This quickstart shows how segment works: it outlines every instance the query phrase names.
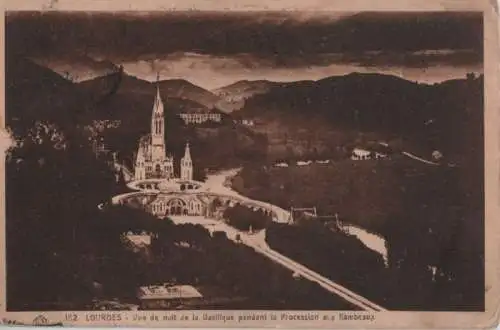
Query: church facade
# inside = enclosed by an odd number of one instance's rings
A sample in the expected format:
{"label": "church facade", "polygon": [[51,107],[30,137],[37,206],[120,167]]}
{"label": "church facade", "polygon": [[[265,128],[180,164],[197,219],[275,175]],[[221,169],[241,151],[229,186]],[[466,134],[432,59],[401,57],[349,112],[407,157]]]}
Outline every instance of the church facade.
{"label": "church facade", "polygon": [[[166,132],[165,131],[165,122],[164,105],[160,94],[159,87],[157,84],[157,91],[154,101],[151,122],[151,133],[145,136],[140,139],[135,164],[135,180],[156,179],[175,179],[174,170],[174,156],[166,150],[165,143]],[[185,180],[193,180],[193,165],[190,153],[189,143],[186,143],[185,152],[184,156],[181,160],[181,175],[180,179]]]}
{"label": "church facade", "polygon": [[147,208],[152,214],[158,217],[163,217],[171,215],[182,215],[201,216],[206,214],[208,205],[207,201],[195,194],[159,194],[157,197]]}

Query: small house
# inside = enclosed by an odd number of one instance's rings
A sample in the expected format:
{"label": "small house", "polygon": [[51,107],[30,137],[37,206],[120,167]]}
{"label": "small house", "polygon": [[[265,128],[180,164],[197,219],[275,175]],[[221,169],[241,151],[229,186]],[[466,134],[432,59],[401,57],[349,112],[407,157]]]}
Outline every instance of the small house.
{"label": "small house", "polygon": [[288,167],[288,164],[284,162],[278,162],[280,163],[276,163],[274,166],[276,167],[280,167],[285,168],[283,167]]}
{"label": "small house", "polygon": [[351,155],[351,159],[354,160],[366,160],[371,159],[372,155],[372,152],[364,149],[358,148],[354,148]]}
{"label": "small house", "polygon": [[168,309],[177,308],[184,305],[192,305],[203,301],[203,296],[195,287],[188,285],[174,285],[165,284],[161,285],[156,285],[139,287],[137,296],[140,302],[141,309],[149,310],[154,309]]}

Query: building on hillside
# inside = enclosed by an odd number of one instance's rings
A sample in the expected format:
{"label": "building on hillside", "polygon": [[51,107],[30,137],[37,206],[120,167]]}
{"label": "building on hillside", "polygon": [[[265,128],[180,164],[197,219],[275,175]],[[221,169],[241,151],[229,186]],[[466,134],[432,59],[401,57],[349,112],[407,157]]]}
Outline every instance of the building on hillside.
{"label": "building on hillside", "polygon": [[443,154],[438,150],[434,150],[432,153],[432,157],[434,161],[438,161],[442,160],[443,156]]}
{"label": "building on hillside", "polygon": [[246,126],[255,126],[255,124],[254,120],[248,119],[235,119],[232,121],[236,124],[240,124]]}
{"label": "building on hillside", "polygon": [[306,161],[297,161],[296,164],[298,166],[307,166],[312,164],[312,161],[310,160]]}
{"label": "building on hillside", "polygon": [[243,119],[241,122],[243,125],[248,126],[254,126],[254,121],[252,120],[247,119]]}
{"label": "building on hillside", "polygon": [[130,231],[126,233],[125,238],[130,241],[130,242],[136,246],[147,246],[151,245],[151,241],[154,234],[147,232],[144,231],[140,233],[135,233]]}
{"label": "building on hillside", "polygon": [[387,158],[387,154],[382,152],[376,151],[372,151],[359,148],[354,148],[351,154],[351,159],[354,160],[361,160],[378,159],[382,159]]}
{"label": "building on hillside", "polygon": [[220,113],[211,112],[209,113],[182,113],[178,115],[183,119],[186,124],[200,124],[208,121],[217,122],[221,122],[222,118]]}
{"label": "building on hillside", "polygon": [[277,162],[279,163],[275,163],[274,166],[275,167],[289,167],[288,163],[284,162]]}
{"label": "building on hillside", "polygon": [[374,155],[375,159],[383,159],[388,157],[387,154],[379,152],[374,152]]}
{"label": "building on hillside", "polygon": [[354,148],[351,155],[351,159],[354,160],[364,160],[371,159],[371,151],[359,148]]}
{"label": "building on hillside", "polygon": [[96,136],[98,137],[89,138],[90,141],[91,139],[91,146],[93,151],[96,156],[109,153],[110,151],[107,144],[105,142],[103,137],[101,136]]}
{"label": "building on hillside", "polygon": [[[140,180],[156,178],[169,179],[174,179],[174,158],[171,154],[167,152],[165,145],[165,124],[164,105],[160,93],[158,85],[157,86],[157,92],[154,101],[151,122],[151,133],[145,136],[140,139],[135,164],[135,179]],[[192,180],[193,172],[193,166],[190,154],[189,145],[187,142],[185,150],[185,154],[181,161],[181,175],[184,180]]]}

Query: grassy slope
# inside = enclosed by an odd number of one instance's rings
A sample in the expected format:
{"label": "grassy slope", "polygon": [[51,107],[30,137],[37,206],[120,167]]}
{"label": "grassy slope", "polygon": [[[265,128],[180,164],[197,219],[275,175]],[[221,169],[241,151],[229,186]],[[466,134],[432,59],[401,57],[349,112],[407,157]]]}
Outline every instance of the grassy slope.
{"label": "grassy slope", "polygon": [[[383,233],[387,222],[405,217],[405,213],[409,211],[405,202],[411,191],[417,189],[415,184],[430,176],[437,177],[448,169],[430,166],[399,156],[390,160],[378,160],[360,161],[344,160],[329,164],[313,164],[309,166],[291,166],[287,168],[245,168],[233,181],[233,187],[245,195],[258,199],[269,201],[285,208],[293,207],[317,207],[320,214],[325,215],[331,215],[338,213],[341,218],[345,220],[374,232]],[[416,202],[426,203],[425,198]],[[444,184],[438,181],[434,184]]]}

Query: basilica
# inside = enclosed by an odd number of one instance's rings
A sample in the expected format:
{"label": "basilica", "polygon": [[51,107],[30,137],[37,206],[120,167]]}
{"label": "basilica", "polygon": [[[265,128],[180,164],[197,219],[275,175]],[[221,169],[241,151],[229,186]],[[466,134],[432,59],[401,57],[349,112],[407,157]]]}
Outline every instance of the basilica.
{"label": "basilica", "polygon": [[[151,133],[145,136],[140,139],[135,164],[135,180],[154,179],[174,179],[174,157],[166,150],[165,143],[165,126],[164,105],[160,93],[158,83],[154,101],[151,122]],[[190,152],[189,143],[186,143],[184,156],[181,160],[180,180],[193,180],[193,166]]]}

